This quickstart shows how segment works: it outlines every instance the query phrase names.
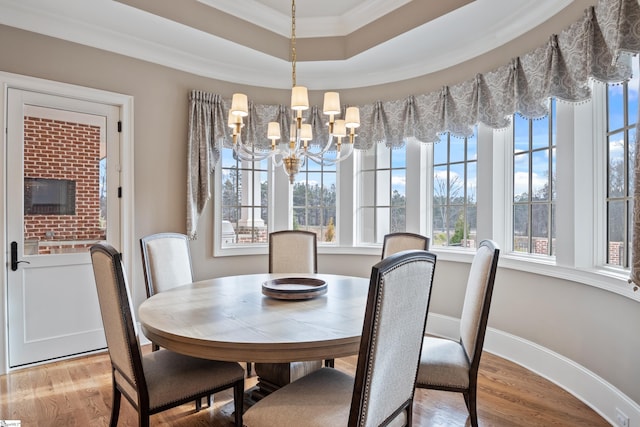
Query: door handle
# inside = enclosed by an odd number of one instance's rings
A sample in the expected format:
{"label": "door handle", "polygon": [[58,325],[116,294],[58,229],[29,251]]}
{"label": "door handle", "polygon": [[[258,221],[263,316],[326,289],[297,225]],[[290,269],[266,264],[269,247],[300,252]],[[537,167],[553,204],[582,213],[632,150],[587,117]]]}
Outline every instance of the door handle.
{"label": "door handle", "polygon": [[18,263],[23,263],[30,264],[30,261],[18,260],[18,247],[17,242],[14,241],[10,243],[11,249],[11,270],[15,272],[18,268]]}

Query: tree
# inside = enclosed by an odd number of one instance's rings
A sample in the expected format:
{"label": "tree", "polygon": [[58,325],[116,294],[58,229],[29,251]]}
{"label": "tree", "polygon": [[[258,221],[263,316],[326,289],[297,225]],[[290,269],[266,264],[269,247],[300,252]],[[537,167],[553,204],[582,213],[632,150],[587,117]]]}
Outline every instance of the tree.
{"label": "tree", "polygon": [[223,176],[222,191],[222,219],[235,222],[239,219],[238,215],[239,199],[239,193],[241,186],[241,175],[236,167],[233,167],[225,170],[229,172]]}
{"label": "tree", "polygon": [[455,174],[449,175],[449,179],[444,178],[439,174],[434,174],[434,182],[433,211],[434,211],[433,226],[434,230],[446,230],[448,222],[447,219],[447,206],[451,204],[464,202],[464,197],[463,184],[460,176]]}
{"label": "tree", "polygon": [[391,203],[391,217],[390,232],[400,232],[406,230],[406,196],[394,189],[392,194]]}
{"label": "tree", "polygon": [[449,243],[451,245],[459,245],[468,236],[469,232],[469,225],[467,224],[465,225],[465,219],[463,213],[464,212],[460,212],[456,221],[454,229],[454,233],[451,237]]}

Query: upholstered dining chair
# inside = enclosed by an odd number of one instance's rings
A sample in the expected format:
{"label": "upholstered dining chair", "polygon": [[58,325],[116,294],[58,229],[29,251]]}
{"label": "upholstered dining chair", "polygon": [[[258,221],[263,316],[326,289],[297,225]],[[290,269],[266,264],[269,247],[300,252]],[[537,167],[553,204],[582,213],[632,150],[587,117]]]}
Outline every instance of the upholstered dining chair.
{"label": "upholstered dining chair", "polygon": [[102,243],[92,246],[90,251],[101,313],[112,370],[113,399],[110,426],[116,427],[118,419],[122,394],[138,412],[140,426],[148,427],[150,415],[205,397],[222,390],[234,388],[235,426],[242,426],[244,379],[244,371],[238,363],[206,360],[183,355],[164,349],[142,355],[131,304],[131,300],[122,265],[121,254],[110,245]]}
{"label": "upholstered dining chair", "polygon": [[[192,266],[188,236],[180,233],[164,232],[141,237],[140,242],[144,275],[146,287],[147,298],[155,294],[175,287],[193,282]],[[247,375],[251,376],[251,364],[247,361]],[[159,350],[158,344],[152,343],[152,351]],[[198,399],[196,403],[196,410],[201,410],[201,403]],[[207,400],[209,407],[212,403],[209,396]]]}
{"label": "upholstered dining chair", "polygon": [[269,273],[317,273],[317,237],[315,233],[309,231],[297,230],[284,230],[269,233]]}
{"label": "upholstered dining chair", "polygon": [[412,407],[415,390],[415,383],[425,327],[436,259],[434,254],[417,250],[398,253],[379,261],[372,269],[355,377],[349,375],[336,369],[322,368],[274,392],[258,402],[245,413],[243,421],[247,427],[322,426],[410,426],[412,419]]}
{"label": "upholstered dining chair", "polygon": [[[140,239],[143,269],[147,298],[155,294],[175,287],[193,282],[192,266],[188,238],[185,234],[168,232],[147,235]],[[197,412],[201,409],[201,400],[195,402]],[[152,342],[152,351],[157,351],[160,347]],[[211,399],[208,395],[207,400],[209,407],[211,404]]]}
{"label": "upholstered dining chair", "polygon": [[193,282],[192,265],[188,237],[180,233],[165,232],[149,235],[140,239],[144,276],[146,285],[147,297],[175,287]]}
{"label": "upholstered dining chair", "polygon": [[[269,233],[269,264],[268,269],[269,273],[317,273],[317,236],[313,232],[301,230],[282,230]],[[267,370],[272,372],[269,376],[273,378],[281,378],[281,383],[274,386],[279,387],[322,367],[322,361],[306,361],[303,362],[258,364],[256,369]],[[332,361],[324,362],[331,365]]]}
{"label": "upholstered dining chair", "polygon": [[426,336],[424,340],[417,380],[417,388],[441,390],[462,393],[470,416],[471,426],[477,427],[477,379],[493,291],[500,249],[493,241],[485,240],[480,243],[470,268],[460,322],[459,341],[442,338]]}
{"label": "upholstered dining chair", "polygon": [[400,251],[417,249],[422,250],[428,250],[430,241],[428,237],[418,234],[406,232],[398,232],[394,233],[390,233],[385,235],[383,240],[382,257],[383,258]]}

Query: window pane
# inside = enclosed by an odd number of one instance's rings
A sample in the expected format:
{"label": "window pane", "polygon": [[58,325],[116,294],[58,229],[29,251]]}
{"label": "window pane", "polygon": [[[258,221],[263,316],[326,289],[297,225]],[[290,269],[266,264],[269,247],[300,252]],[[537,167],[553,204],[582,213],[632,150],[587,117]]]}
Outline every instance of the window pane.
{"label": "window pane", "polygon": [[461,162],[465,160],[466,153],[465,144],[465,139],[454,137],[450,137],[450,153],[449,162],[453,163],[456,162]]}
{"label": "window pane", "polygon": [[552,97],[550,104],[550,109],[549,113],[551,118],[551,145],[556,147],[557,143],[556,137],[557,135],[557,131],[556,108],[556,99]]}
{"label": "window pane", "polygon": [[549,255],[549,227],[550,205],[546,204],[534,204],[532,207],[532,222],[531,220],[532,227],[533,253],[543,255]]}
{"label": "window pane", "polygon": [[513,250],[517,252],[529,252],[529,241],[528,237],[529,231],[528,205],[514,205],[513,229],[514,239],[514,246]]}
{"label": "window pane", "polygon": [[627,122],[630,124],[636,124],[638,117],[638,76],[640,76],[640,60],[637,55],[632,59],[632,73],[633,79],[629,81],[628,86],[628,97],[627,106],[628,115]]}
{"label": "window pane", "polygon": [[474,135],[468,138],[467,139],[467,161],[476,160],[477,160],[477,138],[475,134]]}
{"label": "window pane", "polygon": [[376,205],[381,206],[389,206],[391,202],[391,189],[390,170],[381,170],[377,172],[376,187]]}
{"label": "window pane", "polygon": [[633,198],[634,186],[635,157],[636,143],[636,129],[632,127],[629,131],[628,142],[629,140],[628,147],[629,152],[628,157],[629,168],[627,168],[628,172],[628,180],[629,186],[628,195]]}
{"label": "window pane", "polygon": [[377,151],[376,162],[376,168],[380,169],[383,168],[391,168],[391,156],[392,150],[383,144],[376,144]]}
{"label": "window pane", "polygon": [[532,200],[546,201],[550,200],[549,175],[549,150],[542,150],[540,151],[536,151],[532,153],[532,166],[533,170],[532,177]]}
{"label": "window pane", "polygon": [[529,200],[529,156],[528,152],[514,156],[514,178],[513,182],[514,192],[514,201],[522,201]]}
{"label": "window pane", "polygon": [[514,152],[519,153],[517,152],[525,151],[529,150],[529,120],[525,119],[519,114],[515,114],[513,117],[514,139]]}
{"label": "window pane", "polygon": [[556,205],[552,203],[551,207],[552,211],[551,219],[552,223],[551,226],[552,230],[551,239],[551,254],[549,255],[555,256],[556,254],[556,225],[557,221],[555,220],[556,216]]}
{"label": "window pane", "polygon": [[392,171],[392,205],[405,204],[406,186],[406,169],[398,169]]}
{"label": "window pane", "polygon": [[625,256],[624,252],[625,246],[625,225],[626,221],[625,202],[623,201],[616,201],[608,203],[608,257],[607,262],[612,265],[620,266],[624,266]]}
{"label": "window pane", "polygon": [[361,221],[360,232],[361,234],[360,239],[362,242],[366,242],[373,243],[376,241],[375,234],[375,208],[360,208],[360,223]]}
{"label": "window pane", "polygon": [[447,203],[448,195],[448,169],[446,165],[444,166],[434,167],[434,189],[433,193],[434,201],[434,205],[442,204],[443,205]]}
{"label": "window pane", "polygon": [[612,84],[608,86],[608,100],[607,104],[608,108],[608,124],[607,128],[609,132],[615,131],[621,129],[624,125],[624,85]]}
{"label": "window pane", "polygon": [[449,246],[462,246],[462,242],[465,234],[465,211],[463,206],[459,205],[451,205],[448,210],[448,219],[447,233],[449,236]]}
{"label": "window pane", "polygon": [[476,203],[477,199],[477,162],[469,162],[467,165],[467,191],[466,204],[472,204]]}
{"label": "window pane", "polygon": [[402,169],[406,167],[406,144],[405,146],[391,150],[389,150],[391,153],[391,167],[395,169]]}
{"label": "window pane", "polygon": [[440,135],[440,142],[433,144],[434,154],[434,165],[445,164],[448,162],[448,152],[447,135]]}
{"label": "window pane", "polygon": [[307,222],[306,215],[306,209],[303,207],[297,207],[299,208],[294,207],[293,210],[293,229],[295,230],[302,229],[306,226]]}
{"label": "window pane", "polygon": [[608,182],[608,193],[609,197],[622,197],[625,193],[625,173],[624,169],[625,163],[625,154],[623,133],[621,132],[610,136],[608,145],[609,149]]}
{"label": "window pane", "polygon": [[375,169],[376,155],[376,147],[375,145],[367,151],[363,150],[359,151],[360,155],[360,162],[362,170],[371,170]]}
{"label": "window pane", "polygon": [[469,205],[467,209],[467,227],[466,240],[462,246],[472,248],[476,247],[476,243],[477,221],[477,209],[476,205]]}
{"label": "window pane", "polygon": [[391,209],[391,225],[390,232],[402,232],[406,231],[406,211],[403,205],[402,207],[395,207]]}
{"label": "window pane", "polygon": [[544,147],[548,147],[550,144],[549,135],[550,137],[549,120],[549,116],[545,116],[544,118],[532,120],[532,149],[536,149]]}
{"label": "window pane", "polygon": [[464,203],[465,190],[464,185],[465,181],[465,177],[464,164],[453,164],[450,166],[449,181],[449,195],[450,203],[457,203],[459,204]]}
{"label": "window pane", "polygon": [[389,233],[391,229],[391,215],[390,208],[376,208],[376,238],[374,243],[382,243],[385,234]]}
{"label": "window pane", "polygon": [[557,200],[556,199],[556,178],[557,174],[556,161],[557,160],[556,153],[556,148],[553,148],[551,152],[552,153],[552,157],[551,162],[552,160],[551,183],[551,196],[553,201]]}
{"label": "window pane", "polygon": [[369,207],[375,205],[375,178],[376,174],[375,171],[362,171],[361,174],[361,182],[362,182],[360,194],[360,202],[361,206],[365,206]]}

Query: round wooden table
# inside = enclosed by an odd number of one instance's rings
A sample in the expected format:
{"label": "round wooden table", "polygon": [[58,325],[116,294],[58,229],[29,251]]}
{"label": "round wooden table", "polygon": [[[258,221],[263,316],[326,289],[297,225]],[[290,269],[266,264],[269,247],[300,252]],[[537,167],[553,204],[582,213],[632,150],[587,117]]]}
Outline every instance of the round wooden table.
{"label": "round wooden table", "polygon": [[[137,313],[144,335],[158,345],[176,352],[198,357],[226,361],[247,361],[267,363],[330,359],[357,354],[363,325],[369,280],[364,278],[322,274],[256,274],[216,278],[194,283],[156,294],[142,303]],[[324,280],[328,285],[326,294],[307,300],[280,300],[262,295],[262,285],[265,281],[284,277],[307,277]]]}

